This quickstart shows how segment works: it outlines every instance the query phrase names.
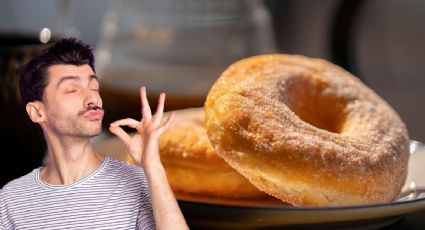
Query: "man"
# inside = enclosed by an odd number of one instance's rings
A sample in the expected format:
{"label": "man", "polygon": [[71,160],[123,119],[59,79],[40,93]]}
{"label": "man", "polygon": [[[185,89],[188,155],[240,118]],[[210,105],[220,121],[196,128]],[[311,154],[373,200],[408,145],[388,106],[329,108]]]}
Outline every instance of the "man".
{"label": "man", "polygon": [[[165,95],[161,93],[156,113],[152,115],[147,101],[145,88],[141,87],[142,117],[141,121],[130,119],[119,120],[110,125],[110,131],[118,136],[125,144],[131,157],[143,167],[141,169],[97,153],[90,142],[90,138],[100,134],[103,115],[102,100],[99,94],[99,84],[95,72],[93,55],[89,46],[74,38],[61,40],[28,63],[21,72],[20,87],[22,99],[31,120],[40,125],[48,145],[48,160],[45,166],[33,170],[32,172],[5,185],[0,193],[0,229],[155,229],[187,229],[186,223],[170,187],[158,153],[157,139],[169,126],[173,119],[174,114],[162,120]],[[129,126],[137,130],[137,134],[131,137],[120,126]]]}

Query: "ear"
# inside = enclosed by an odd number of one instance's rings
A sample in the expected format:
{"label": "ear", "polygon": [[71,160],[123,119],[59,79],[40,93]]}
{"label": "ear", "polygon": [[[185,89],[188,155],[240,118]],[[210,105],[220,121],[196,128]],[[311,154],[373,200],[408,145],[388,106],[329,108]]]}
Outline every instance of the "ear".
{"label": "ear", "polygon": [[44,105],[42,102],[38,101],[34,101],[26,104],[26,110],[31,120],[35,123],[40,123],[46,121],[46,119]]}

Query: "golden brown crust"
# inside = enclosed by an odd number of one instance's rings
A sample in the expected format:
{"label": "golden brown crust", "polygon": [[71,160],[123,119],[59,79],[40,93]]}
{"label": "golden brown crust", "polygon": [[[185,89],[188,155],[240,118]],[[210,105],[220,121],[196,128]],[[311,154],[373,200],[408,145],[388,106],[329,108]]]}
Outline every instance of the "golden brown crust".
{"label": "golden brown crust", "polygon": [[205,106],[207,118],[207,131],[210,141],[221,157],[258,188],[286,202],[296,205],[327,206],[354,205],[385,202],[391,201],[398,195],[406,177],[408,157],[408,135],[404,124],[394,110],[383,100],[352,75],[341,68],[323,60],[291,55],[263,55],[242,60],[229,67],[220,77],[209,92]]}
{"label": "golden brown crust", "polygon": [[265,193],[260,191],[247,180],[232,168],[218,155],[209,142],[206,132],[205,125],[205,116],[203,108],[176,110],[176,116],[174,121],[167,131],[162,134],[159,140],[159,148],[161,156],[161,161],[165,168],[170,185],[177,196],[216,197],[234,199],[239,198],[248,199],[267,197]]}

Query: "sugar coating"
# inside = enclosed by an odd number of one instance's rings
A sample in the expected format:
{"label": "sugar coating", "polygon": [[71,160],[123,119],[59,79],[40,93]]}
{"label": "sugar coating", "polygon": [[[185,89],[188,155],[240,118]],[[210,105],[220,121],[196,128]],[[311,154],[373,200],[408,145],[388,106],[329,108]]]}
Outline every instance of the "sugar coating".
{"label": "sugar coating", "polygon": [[285,55],[261,55],[242,60],[232,65],[223,73],[210,90],[205,105],[208,138],[221,157],[258,188],[284,201],[295,205],[330,206],[353,205],[386,202],[393,200],[399,193],[407,175],[408,149],[409,138],[406,127],[397,114],[386,102],[354,76],[338,66],[323,60],[294,55]]}

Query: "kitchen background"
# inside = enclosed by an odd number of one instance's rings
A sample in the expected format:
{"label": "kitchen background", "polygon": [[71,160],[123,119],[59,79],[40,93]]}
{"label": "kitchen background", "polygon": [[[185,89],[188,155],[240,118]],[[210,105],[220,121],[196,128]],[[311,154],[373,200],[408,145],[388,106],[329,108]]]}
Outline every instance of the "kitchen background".
{"label": "kitchen background", "polygon": [[0,187],[10,180],[27,173],[40,165],[45,151],[45,145],[38,129],[27,118],[17,96],[15,68],[39,51],[40,40],[47,39],[53,40],[62,36],[75,36],[88,43],[96,50],[97,70],[101,80],[106,112],[105,123],[128,116],[138,117],[139,103],[136,88],[143,83],[147,86],[153,101],[160,90],[164,90],[170,95],[167,110],[195,106],[201,106],[209,88],[221,71],[234,61],[247,56],[263,53],[280,53],[298,54],[326,59],[342,66],[359,77],[389,103],[396,110],[407,125],[411,139],[425,142],[425,89],[425,43],[425,2],[417,0],[379,0],[359,1],[319,0],[216,1],[188,0],[182,1],[164,0],[152,2],[146,1],[77,0],[71,1],[47,0],[39,1],[5,0],[0,3],[0,97],[0,145]]}

